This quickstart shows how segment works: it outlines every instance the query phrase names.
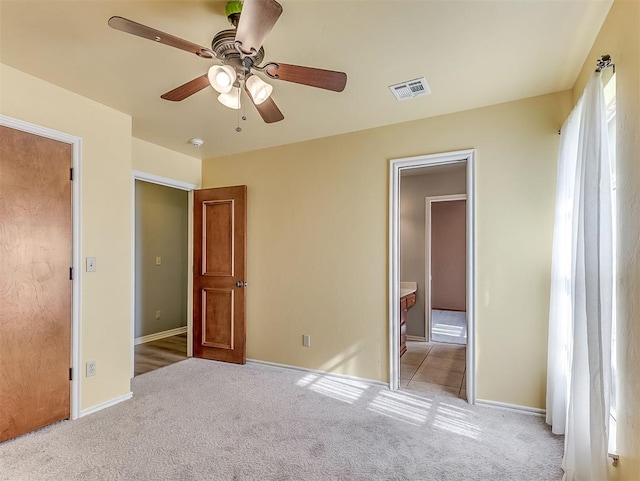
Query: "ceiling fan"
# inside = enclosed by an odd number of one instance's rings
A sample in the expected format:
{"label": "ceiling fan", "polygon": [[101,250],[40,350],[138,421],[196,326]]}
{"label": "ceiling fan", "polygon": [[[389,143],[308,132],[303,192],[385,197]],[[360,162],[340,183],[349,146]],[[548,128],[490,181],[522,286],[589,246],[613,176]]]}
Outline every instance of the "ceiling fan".
{"label": "ceiling fan", "polygon": [[246,92],[262,118],[267,123],[279,122],[285,118],[271,97],[273,88],[252,71],[261,72],[271,79],[287,81],[333,91],[340,92],[344,90],[348,76],[342,72],[274,62],[270,62],[260,65],[265,55],[263,41],[272,29],[282,12],[282,6],[274,0],[232,0],[226,4],[226,14],[233,28],[220,31],[213,37],[211,48],[204,47],[122,17],[114,16],[109,19],[108,24],[112,28],[160,43],[187,51],[206,59],[215,59],[222,63],[211,66],[207,73],[192,80],[162,95],[162,99],[173,101],[181,101],[209,86],[219,92],[218,100],[228,108],[239,109],[242,90]]}

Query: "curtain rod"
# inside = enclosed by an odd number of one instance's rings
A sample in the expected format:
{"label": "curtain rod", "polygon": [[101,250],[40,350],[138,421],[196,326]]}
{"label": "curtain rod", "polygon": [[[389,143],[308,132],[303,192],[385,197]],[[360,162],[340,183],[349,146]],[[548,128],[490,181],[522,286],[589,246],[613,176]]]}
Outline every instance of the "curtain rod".
{"label": "curtain rod", "polygon": [[[615,74],[615,65],[612,61],[611,56],[607,54],[606,54],[599,57],[601,58],[596,61],[597,66],[595,72],[599,73],[604,69],[610,67],[614,68],[613,69],[613,73]],[[561,129],[558,130],[558,135],[561,135]]]}
{"label": "curtain rod", "polygon": [[601,58],[596,61],[597,66],[595,71],[599,73],[600,72],[604,69],[610,67],[614,68],[613,69],[613,73],[615,73],[615,65],[612,61],[611,56],[607,54],[606,54],[599,57]]}

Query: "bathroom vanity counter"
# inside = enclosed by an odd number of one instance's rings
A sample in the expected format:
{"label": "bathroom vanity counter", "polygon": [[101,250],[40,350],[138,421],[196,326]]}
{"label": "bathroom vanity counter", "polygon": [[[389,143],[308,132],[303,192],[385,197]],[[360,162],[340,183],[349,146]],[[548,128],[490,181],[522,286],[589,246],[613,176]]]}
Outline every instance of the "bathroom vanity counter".
{"label": "bathroom vanity counter", "polygon": [[416,292],[416,289],[406,288],[401,288],[400,291],[400,295],[401,299],[403,297],[409,296],[408,295]]}
{"label": "bathroom vanity counter", "polygon": [[401,298],[406,296],[417,291],[417,282],[400,282],[400,296]]}

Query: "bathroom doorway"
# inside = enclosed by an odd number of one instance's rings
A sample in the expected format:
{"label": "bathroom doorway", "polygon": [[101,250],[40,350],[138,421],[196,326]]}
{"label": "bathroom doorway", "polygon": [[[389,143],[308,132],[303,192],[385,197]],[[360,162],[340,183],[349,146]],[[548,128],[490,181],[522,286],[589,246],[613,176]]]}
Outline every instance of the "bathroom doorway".
{"label": "bathroom doorway", "polygon": [[426,249],[426,274],[425,283],[427,289],[425,317],[427,340],[448,344],[466,345],[467,339],[466,304],[466,194],[428,196],[425,203]]}
{"label": "bathroom doorway", "polygon": [[[474,224],[474,150],[455,152],[391,160],[390,178],[390,271],[389,293],[391,390],[400,388],[419,393],[449,395],[465,399],[471,404],[475,403],[474,269],[473,248],[475,239]],[[465,241],[464,307],[466,314],[467,343],[463,344],[434,342],[428,321],[430,290],[427,273],[431,271],[427,254],[426,198],[447,195],[467,196],[463,208],[466,214],[463,237]],[[406,202],[410,197],[417,198],[419,202]]]}

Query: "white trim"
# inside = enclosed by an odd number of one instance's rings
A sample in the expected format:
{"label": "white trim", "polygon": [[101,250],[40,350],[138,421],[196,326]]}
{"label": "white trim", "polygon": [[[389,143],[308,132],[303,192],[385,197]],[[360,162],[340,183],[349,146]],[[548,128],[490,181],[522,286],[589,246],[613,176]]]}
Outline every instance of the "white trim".
{"label": "white trim", "polygon": [[135,181],[139,180],[182,190],[186,190],[188,194],[188,211],[187,215],[188,221],[187,286],[187,357],[193,357],[192,347],[193,311],[193,245],[193,190],[200,188],[199,185],[193,184],[140,171],[132,170],[132,188],[131,233],[131,293],[132,297],[130,318],[131,329],[130,360],[130,378],[133,378],[135,374],[135,323],[135,281]]}
{"label": "white trim", "polygon": [[417,336],[407,335],[407,341],[413,341],[422,342],[426,342],[426,337],[421,336]]}
{"label": "white trim", "polygon": [[475,207],[476,196],[475,191],[476,184],[475,175],[475,151],[471,151],[467,160],[467,169],[466,173],[467,181],[467,294],[467,335],[466,358],[466,390],[468,402],[475,405],[476,399],[476,326],[476,230]]}
{"label": "white trim", "polygon": [[504,410],[512,412],[516,412],[522,414],[538,416],[544,417],[547,411],[543,409],[511,404],[502,402],[487,400],[480,399],[476,399],[476,405],[477,405],[494,409]]}
{"label": "white trim", "polygon": [[194,244],[194,224],[193,220],[194,204],[194,192],[192,190],[188,192],[188,248],[188,254],[187,297],[187,357],[193,357],[193,283],[194,279],[193,274]]}
{"label": "white trim", "polygon": [[139,337],[134,339],[134,344],[137,345],[146,343],[185,333],[187,332],[187,326],[183,326],[181,327],[172,329]]}
{"label": "white trim", "polygon": [[382,381],[335,373],[296,366],[265,361],[247,358],[247,363],[258,364],[273,367],[298,371],[303,372],[315,373],[316,374],[361,382],[373,385],[388,387],[388,383]]}
{"label": "white trim", "polygon": [[468,330],[466,366],[467,377],[466,390],[468,404],[475,404],[476,383],[475,326],[475,150],[469,149],[459,151],[390,160],[389,191],[389,294],[388,302],[389,330],[389,345],[390,389],[397,390],[399,386],[399,371],[400,367],[399,348],[399,328],[400,322],[399,301],[400,267],[399,263],[400,241],[399,231],[400,183],[400,170],[421,168],[427,166],[441,165],[466,161],[467,185],[467,317]]}
{"label": "white trim", "polygon": [[132,173],[134,179],[139,180],[145,181],[157,184],[188,191],[194,190],[201,187],[198,185],[189,183],[152,174],[141,171],[133,170]]}
{"label": "white trim", "polygon": [[131,210],[131,274],[131,292],[130,315],[130,335],[131,339],[130,350],[130,380],[135,376],[135,309],[136,289],[135,280],[136,262],[135,233],[136,229],[135,222],[135,206],[136,202],[135,197],[135,184],[136,176],[134,172],[132,177]]}
{"label": "white trim", "polygon": [[467,194],[450,194],[452,195],[429,196],[425,198],[425,285],[425,318],[424,322],[425,328],[425,337],[429,342],[432,338],[431,327],[431,291],[432,293],[431,285],[432,281],[431,270],[431,202],[442,202],[460,200],[467,200]]}
{"label": "white trim", "polygon": [[134,394],[131,392],[126,393],[126,394],[118,396],[107,401],[102,402],[82,410],[79,417],[83,417],[88,415],[93,414],[102,410],[113,406],[120,403],[128,400],[132,398]]}
{"label": "white trim", "polygon": [[71,331],[71,366],[74,374],[70,386],[70,416],[72,420],[80,417],[81,395],[81,318],[82,266],[81,258],[82,252],[82,177],[81,173],[82,157],[82,139],[79,137],[3,115],[0,115],[0,125],[72,145],[72,164],[74,171],[74,179],[72,183],[72,266],[74,274],[72,282],[72,308]]}

